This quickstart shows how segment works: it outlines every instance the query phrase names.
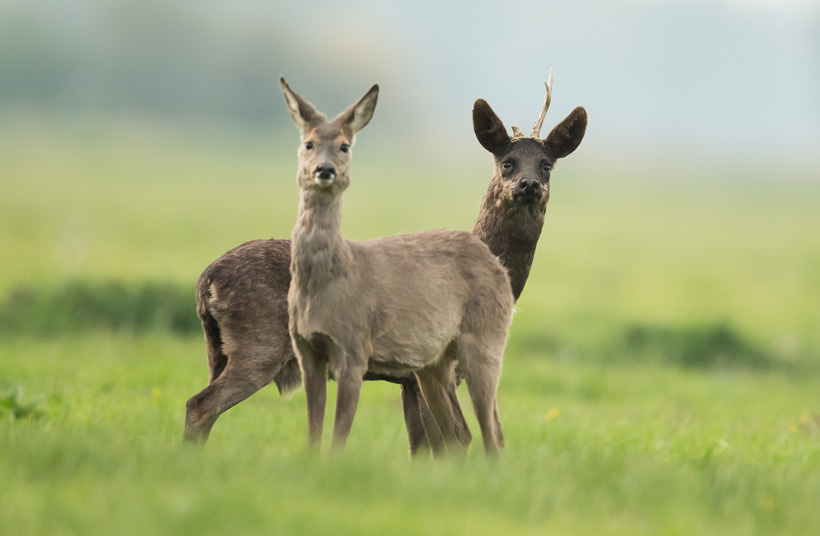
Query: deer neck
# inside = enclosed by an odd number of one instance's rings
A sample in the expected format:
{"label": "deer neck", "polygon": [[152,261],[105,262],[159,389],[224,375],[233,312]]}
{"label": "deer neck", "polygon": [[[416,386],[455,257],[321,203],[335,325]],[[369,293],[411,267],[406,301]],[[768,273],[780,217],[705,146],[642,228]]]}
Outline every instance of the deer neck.
{"label": "deer neck", "polygon": [[341,216],[342,198],[340,194],[334,194],[320,190],[302,190],[297,220],[292,237],[291,275],[298,288],[303,291],[310,292],[325,285],[334,278],[345,273],[351,257],[349,246],[341,234]]}
{"label": "deer neck", "polygon": [[498,257],[501,263],[508,271],[514,298],[517,301],[526,283],[544,222],[545,208],[537,204],[531,205],[522,205],[503,198],[503,189],[499,186],[495,187],[491,185],[483,198],[480,211],[473,230],[474,235],[488,245],[492,253]]}

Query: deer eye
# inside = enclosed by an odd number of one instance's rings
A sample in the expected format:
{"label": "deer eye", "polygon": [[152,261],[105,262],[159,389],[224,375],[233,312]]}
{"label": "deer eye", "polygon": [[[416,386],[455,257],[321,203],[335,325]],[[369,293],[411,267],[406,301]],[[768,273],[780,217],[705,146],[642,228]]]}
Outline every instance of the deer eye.
{"label": "deer eye", "polygon": [[543,172],[548,173],[551,171],[552,167],[552,165],[547,162],[545,162],[542,164],[542,168]]}
{"label": "deer eye", "polygon": [[350,148],[349,144],[343,143],[340,147],[340,151],[344,153],[348,153]]}
{"label": "deer eye", "polygon": [[507,161],[502,162],[501,166],[503,170],[507,171],[513,168],[514,163],[510,160],[505,160]]}
{"label": "deer eye", "polygon": [[313,149],[314,145],[314,143],[310,141],[309,141],[305,143],[305,147],[308,151],[309,150]]}

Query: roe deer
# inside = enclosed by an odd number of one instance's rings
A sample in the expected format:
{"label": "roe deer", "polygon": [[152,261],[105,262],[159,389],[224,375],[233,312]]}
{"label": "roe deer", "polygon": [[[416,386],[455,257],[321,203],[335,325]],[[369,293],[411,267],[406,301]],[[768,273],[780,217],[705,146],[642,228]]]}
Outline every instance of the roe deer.
{"label": "roe deer", "polygon": [[370,121],[377,103],[378,85],[330,122],[281,80],[291,116],[302,132],[297,179],[300,190],[300,205],[291,243],[291,281],[288,298],[290,335],[304,376],[308,415],[308,437],[313,446],[321,441],[326,401],[326,384],[330,370],[338,385],[332,445],[343,448],[351,429],[365,372],[413,371],[446,446],[460,447],[452,401],[447,394],[457,363],[464,376],[482,434],[485,452],[492,455],[502,449],[504,443],[496,400],[496,395],[514,300],[506,271],[484,243],[466,231],[440,230],[393,236],[362,242],[347,240],[340,234],[342,195],[350,184],[349,151],[355,134]]}
{"label": "roe deer", "polygon": [[[493,176],[482,201],[478,217],[472,233],[486,243],[508,271],[515,301],[519,298],[527,280],[543,225],[550,192],[550,176],[557,160],[571,154],[580,144],[584,137],[588,121],[586,110],[578,106],[544,138],[540,140],[540,132],[551,101],[553,76],[550,69],[544,104],[529,137],[525,137],[518,127],[512,126],[513,135],[509,137],[502,122],[484,99],[477,99],[473,108],[473,130],[481,145],[493,154],[495,163]],[[435,451],[440,441],[414,379],[410,377],[402,381],[402,397],[411,455],[428,443]],[[454,384],[448,390],[448,395],[455,407],[454,414],[462,419]],[[412,404],[418,404],[420,416],[414,416]],[[459,430],[467,430],[466,421],[459,423]],[[470,442],[469,431],[461,435],[466,442]],[[424,429],[420,429],[414,422],[421,422]]]}
{"label": "roe deer", "polygon": [[545,102],[529,137],[525,137],[518,127],[512,126],[513,136],[508,135],[502,122],[484,99],[477,99],[473,108],[473,123],[475,135],[482,146],[494,155],[495,168],[492,179],[482,201],[480,212],[472,232],[488,245],[509,271],[514,297],[518,299],[527,280],[543,225],[546,208],[550,193],[550,174],[557,160],[571,154],[580,144],[584,136],[588,120],[586,110],[578,106],[543,139],[539,139],[542,124],[551,101],[552,85],[552,70],[546,85]]}
{"label": "roe deer", "polygon": [[[219,415],[273,381],[282,394],[298,387],[301,377],[288,332],[287,295],[290,279],[290,239],[264,239],[247,242],[231,250],[216,260],[202,273],[197,286],[197,311],[203,324],[210,372],[209,385],[187,402],[185,436],[188,440],[205,440]],[[474,107],[473,119],[475,135],[495,157],[495,169],[472,233],[484,241],[509,270],[514,295],[517,300],[526,282],[541,229],[548,198],[549,178],[539,177],[538,191],[530,184],[528,194],[523,171],[540,164],[543,153],[536,150],[519,135],[510,137],[505,134],[503,124],[485,101],[478,99]],[[364,379],[381,379],[401,384],[403,407],[411,456],[424,449],[430,434],[434,449],[440,442],[435,425],[412,373],[392,371],[388,374],[368,373]],[[572,152],[582,140],[587,120],[584,108],[576,108],[544,141],[543,146],[553,146],[547,158],[551,162]],[[519,180],[508,178],[503,174],[501,154],[514,159]],[[459,435],[465,445],[470,442],[470,435],[461,416]],[[449,391],[457,417],[460,413],[454,386]],[[549,96],[541,113],[546,113]]]}

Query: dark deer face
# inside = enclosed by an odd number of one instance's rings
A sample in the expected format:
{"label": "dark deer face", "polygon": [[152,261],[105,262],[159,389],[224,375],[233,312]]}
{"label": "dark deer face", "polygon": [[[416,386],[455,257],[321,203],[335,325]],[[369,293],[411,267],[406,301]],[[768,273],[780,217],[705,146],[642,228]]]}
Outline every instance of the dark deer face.
{"label": "dark deer face", "polygon": [[542,140],[538,138],[542,121],[549,103],[550,86],[548,84],[548,98],[531,137],[524,137],[517,127],[513,127],[514,136],[509,136],[502,122],[485,100],[479,99],[474,103],[473,114],[474,131],[480,144],[495,156],[495,171],[490,188],[496,201],[505,204],[510,208],[523,207],[544,213],[549,196],[549,184],[551,172],[557,160],[571,154],[580,144],[584,136],[587,123],[587,115],[584,107],[577,107]]}
{"label": "dark deer face", "polygon": [[295,123],[301,129],[301,142],[298,154],[299,168],[297,174],[297,182],[301,190],[317,189],[331,193],[340,193],[346,189],[350,182],[349,169],[351,151],[356,133],[368,124],[374,113],[379,91],[378,85],[374,85],[361,99],[330,121],[311,104],[292,91],[282,77],[280,81],[286,99],[289,111]]}

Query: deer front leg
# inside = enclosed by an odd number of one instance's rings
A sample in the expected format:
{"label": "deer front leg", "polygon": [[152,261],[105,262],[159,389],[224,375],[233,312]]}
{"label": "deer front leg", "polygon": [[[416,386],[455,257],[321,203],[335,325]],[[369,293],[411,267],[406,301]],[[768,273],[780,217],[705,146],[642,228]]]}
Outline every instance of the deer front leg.
{"label": "deer front leg", "polygon": [[323,355],[318,355],[310,344],[298,335],[294,335],[293,338],[295,350],[303,372],[306,395],[308,420],[308,440],[311,447],[318,449],[321,443],[326,403],[327,375],[327,358]]}
{"label": "deer front leg", "polygon": [[335,376],[337,384],[337,400],[333,431],[332,446],[336,448],[343,448],[350,432],[357,407],[364,375],[367,371],[367,365],[366,361],[359,363],[356,357],[345,352],[340,348],[335,348],[329,352],[330,361],[336,365]]}

